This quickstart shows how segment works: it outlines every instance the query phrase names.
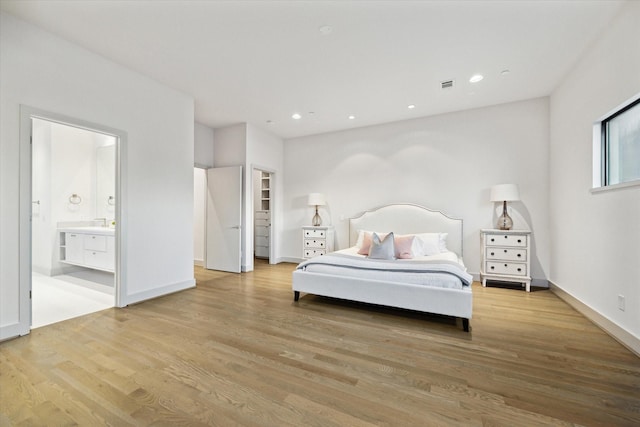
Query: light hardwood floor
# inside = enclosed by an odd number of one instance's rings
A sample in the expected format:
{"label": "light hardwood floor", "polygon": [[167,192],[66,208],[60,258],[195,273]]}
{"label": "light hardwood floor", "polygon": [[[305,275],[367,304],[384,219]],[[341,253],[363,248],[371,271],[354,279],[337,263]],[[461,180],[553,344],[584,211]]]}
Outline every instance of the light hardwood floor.
{"label": "light hardwood floor", "polygon": [[241,275],[207,271],[196,267],[197,288],[120,309],[111,309],[34,330],[30,335],[0,344],[0,425],[93,425],[346,426],[497,426],[576,425],[595,426],[640,425],[640,358],[631,353],[550,292],[543,289],[528,293],[519,290],[474,286],[474,314],[471,333],[464,333],[453,319],[304,295],[294,304],[290,283],[293,264],[267,265],[259,262],[255,272]]}

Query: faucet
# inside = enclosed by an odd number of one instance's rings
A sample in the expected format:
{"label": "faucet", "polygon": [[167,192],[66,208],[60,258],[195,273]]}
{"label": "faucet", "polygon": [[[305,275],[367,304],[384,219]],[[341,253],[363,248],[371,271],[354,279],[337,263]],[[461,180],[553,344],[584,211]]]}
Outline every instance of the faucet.
{"label": "faucet", "polygon": [[107,219],[105,218],[95,218],[96,221],[98,221],[98,220],[103,222],[102,227],[107,227]]}

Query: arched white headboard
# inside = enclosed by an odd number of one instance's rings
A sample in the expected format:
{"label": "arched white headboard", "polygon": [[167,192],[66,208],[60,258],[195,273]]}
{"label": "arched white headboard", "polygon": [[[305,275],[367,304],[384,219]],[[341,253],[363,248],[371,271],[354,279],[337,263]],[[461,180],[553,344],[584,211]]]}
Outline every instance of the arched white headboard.
{"label": "arched white headboard", "polygon": [[363,213],[349,220],[349,238],[350,246],[355,245],[358,237],[358,231],[363,230],[383,232],[393,232],[397,234],[414,234],[428,232],[437,232],[448,233],[447,240],[447,248],[462,258],[463,220],[452,218],[439,211],[432,210],[418,205],[410,204],[393,204],[380,207]]}

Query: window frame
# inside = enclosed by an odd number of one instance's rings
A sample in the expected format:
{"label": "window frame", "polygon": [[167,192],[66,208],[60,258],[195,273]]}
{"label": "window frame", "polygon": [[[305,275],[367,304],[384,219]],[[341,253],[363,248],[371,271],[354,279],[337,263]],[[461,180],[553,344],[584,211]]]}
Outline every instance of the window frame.
{"label": "window frame", "polygon": [[591,191],[596,192],[638,186],[640,186],[640,179],[631,180],[615,184],[609,184],[609,141],[607,137],[607,127],[609,122],[632,108],[640,104],[640,93],[639,93],[609,112],[594,123],[593,130],[593,183]]}

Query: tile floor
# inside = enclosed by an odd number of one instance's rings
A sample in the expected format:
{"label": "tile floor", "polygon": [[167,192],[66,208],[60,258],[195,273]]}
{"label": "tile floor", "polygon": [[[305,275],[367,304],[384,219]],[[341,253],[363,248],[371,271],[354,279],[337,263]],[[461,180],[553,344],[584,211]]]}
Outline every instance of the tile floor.
{"label": "tile floor", "polygon": [[32,329],[91,313],[109,308],[114,306],[114,297],[113,274],[96,271],[90,271],[54,276],[48,276],[32,272]]}

